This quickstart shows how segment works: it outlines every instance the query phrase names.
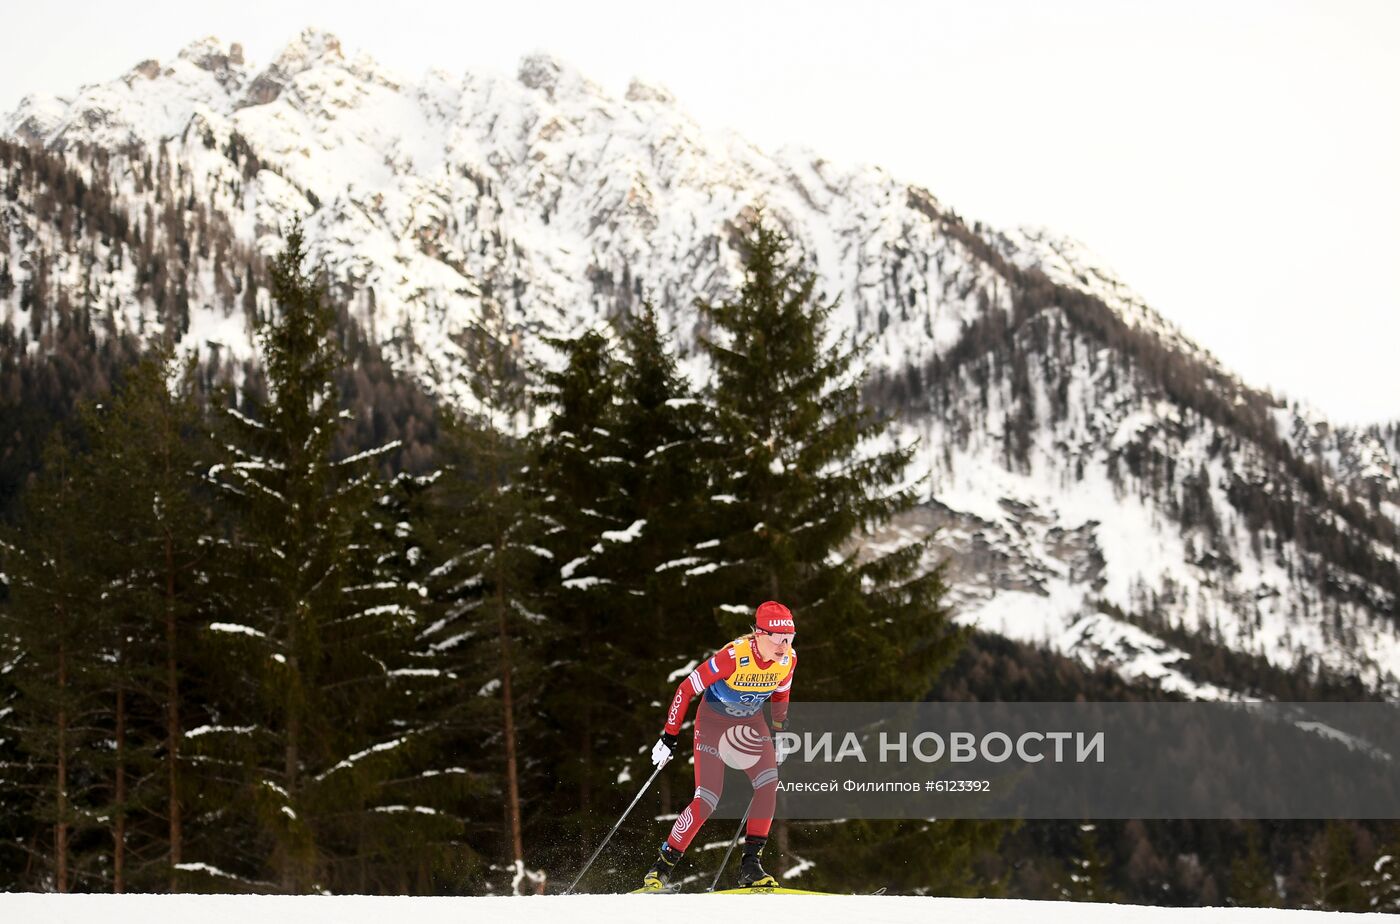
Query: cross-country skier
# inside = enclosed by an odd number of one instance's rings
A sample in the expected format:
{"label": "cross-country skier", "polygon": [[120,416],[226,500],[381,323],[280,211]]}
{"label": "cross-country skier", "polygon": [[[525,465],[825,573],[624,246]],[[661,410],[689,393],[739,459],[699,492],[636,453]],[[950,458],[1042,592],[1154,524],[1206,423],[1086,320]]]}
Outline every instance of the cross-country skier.
{"label": "cross-country skier", "polygon": [[723,787],[726,762],[746,771],[754,789],[739,877],[740,887],[777,886],[777,880],[763,870],[759,859],[770,829],[775,807],[778,773],[773,741],[763,717],[763,703],[771,701],[771,726],[775,733],[785,726],[796,658],[794,649],[795,625],[792,613],[783,604],[767,600],[756,609],[753,632],[729,643],[684,679],[675,691],[661,736],[652,751],[653,764],[664,765],[676,752],[679,733],[693,695],[704,693],[694,724],[695,796],[676,821],[660,849],[658,860],[644,877],[643,891],[661,891],[696,833],[717,806]]}

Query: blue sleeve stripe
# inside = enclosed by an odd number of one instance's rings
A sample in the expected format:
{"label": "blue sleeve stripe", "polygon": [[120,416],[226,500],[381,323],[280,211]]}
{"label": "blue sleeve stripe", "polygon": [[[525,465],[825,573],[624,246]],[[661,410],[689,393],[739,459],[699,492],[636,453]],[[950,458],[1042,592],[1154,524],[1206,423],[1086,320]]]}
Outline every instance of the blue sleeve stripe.
{"label": "blue sleeve stripe", "polygon": [[718,673],[718,669],[717,662],[713,656],[709,661],[709,666],[712,672]]}

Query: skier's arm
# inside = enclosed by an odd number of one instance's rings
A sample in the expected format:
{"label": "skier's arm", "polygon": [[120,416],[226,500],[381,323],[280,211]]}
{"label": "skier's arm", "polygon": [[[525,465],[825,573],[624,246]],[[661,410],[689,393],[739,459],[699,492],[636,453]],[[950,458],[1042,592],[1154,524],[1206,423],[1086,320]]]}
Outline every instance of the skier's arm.
{"label": "skier's arm", "polygon": [[733,647],[722,650],[704,662],[687,676],[677,687],[668,712],[663,734],[677,735],[688,711],[691,699],[716,681],[729,678],[737,668]]}
{"label": "skier's arm", "polygon": [[770,725],[774,731],[782,731],[786,725],[793,680],[796,668],[795,653],[792,668],[782,683],[770,697]]}

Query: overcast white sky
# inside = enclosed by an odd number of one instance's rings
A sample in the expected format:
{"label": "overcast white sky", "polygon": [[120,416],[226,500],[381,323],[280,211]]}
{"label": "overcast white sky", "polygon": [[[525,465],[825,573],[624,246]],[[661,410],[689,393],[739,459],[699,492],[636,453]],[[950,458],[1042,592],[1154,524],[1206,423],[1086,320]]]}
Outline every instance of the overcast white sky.
{"label": "overcast white sky", "polygon": [[548,50],[618,94],[633,74],[665,85],[702,124],[735,129],[764,147],[806,145],[838,161],[875,163],[931,191],[966,217],[1000,225],[1041,224],[1077,237],[1096,251],[1152,304],[1249,381],[1307,400],[1341,421],[1400,419],[1400,388],[1394,366],[1400,344],[1400,3],[1384,0],[1162,0],[1152,3],[1117,0],[840,3],[712,0],[671,11],[658,2],[494,2],[490,4],[287,0],[116,3],[71,0],[7,8],[0,40],[0,111],[8,111],[29,91],[67,93],[81,84],[112,79],[143,58],[169,59],[191,39],[208,34],[243,43],[248,57],[263,63],[305,25],[317,25],[411,78],[428,68],[513,71],[522,53]]}

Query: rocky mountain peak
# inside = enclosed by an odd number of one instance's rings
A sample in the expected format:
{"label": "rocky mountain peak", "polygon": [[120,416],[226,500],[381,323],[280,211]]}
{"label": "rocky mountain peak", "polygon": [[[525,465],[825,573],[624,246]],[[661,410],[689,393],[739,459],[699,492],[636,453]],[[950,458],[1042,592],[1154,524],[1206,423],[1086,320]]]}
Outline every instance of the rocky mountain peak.
{"label": "rocky mountain peak", "polygon": [[344,67],[345,61],[340,40],[329,32],[308,27],[280,51],[271,63],[255,77],[238,105],[242,107],[266,105],[279,98],[283,91],[298,75],[323,66]]}
{"label": "rocky mountain peak", "polygon": [[340,40],[333,34],[327,31],[309,27],[305,29],[293,40],[284,47],[274,59],[273,65],[289,76],[321,63],[343,64],[345,60]]}
{"label": "rocky mountain peak", "polygon": [[[176,59],[186,61],[203,71],[210,73],[227,92],[237,92],[246,81],[245,63],[242,45],[238,43],[227,45],[213,35],[191,43],[181,50]],[[153,68],[142,72],[144,76],[154,79],[155,73]]]}
{"label": "rocky mountain peak", "polygon": [[179,52],[178,58],[187,60],[203,70],[214,72],[227,70],[231,67],[241,67],[244,63],[243,48],[238,42],[226,46],[221,40],[212,35],[192,42]]}
{"label": "rocky mountain peak", "polygon": [[518,67],[517,76],[521,84],[531,89],[542,91],[550,101],[582,93],[602,96],[600,87],[585,78],[583,74],[562,60],[548,53],[536,52],[523,57]]}
{"label": "rocky mountain peak", "polygon": [[634,77],[630,82],[625,94],[625,99],[631,102],[655,102],[665,104],[675,104],[675,99],[671,92],[662,86]]}

